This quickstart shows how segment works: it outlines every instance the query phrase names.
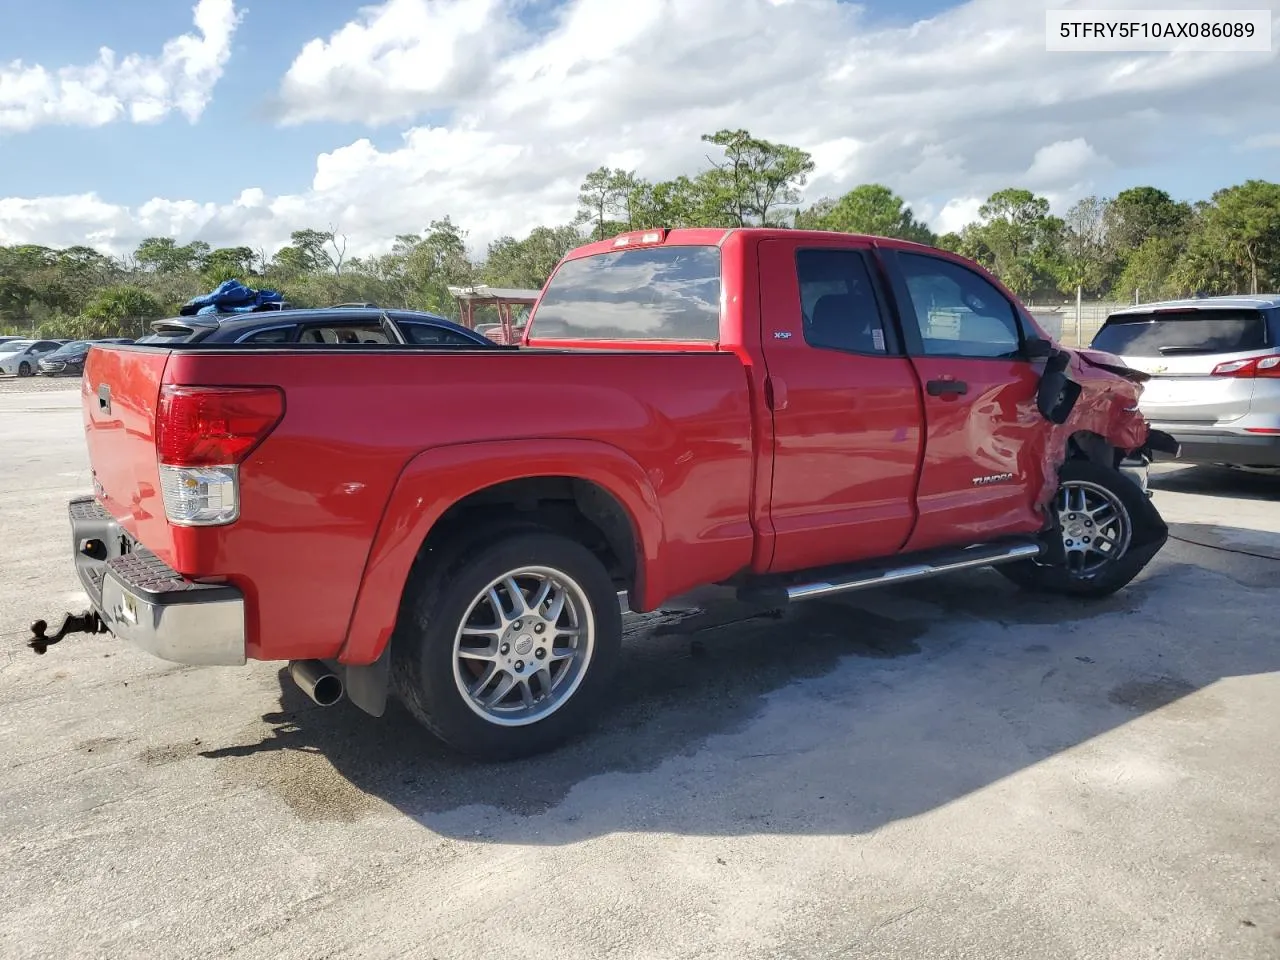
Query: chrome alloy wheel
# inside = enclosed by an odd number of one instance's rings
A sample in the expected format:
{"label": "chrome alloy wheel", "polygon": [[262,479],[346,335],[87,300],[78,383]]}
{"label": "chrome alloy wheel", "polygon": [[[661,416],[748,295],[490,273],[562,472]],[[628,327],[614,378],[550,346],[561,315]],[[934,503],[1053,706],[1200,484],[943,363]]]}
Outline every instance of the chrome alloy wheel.
{"label": "chrome alloy wheel", "polygon": [[1127,510],[1116,494],[1099,485],[1084,481],[1070,481],[1060,486],[1055,503],[1065,553],[1067,570],[1073,578],[1089,580],[1107,565],[1123,557],[1129,547],[1132,534],[1132,524]]}
{"label": "chrome alloy wheel", "polygon": [[565,573],[548,567],[530,566],[513,570],[493,580],[471,603],[455,636],[453,651],[454,680],[467,705],[487,722],[502,726],[524,726],[544,719],[569,701],[585,676],[592,657],[595,635],[594,615],[584,589]]}

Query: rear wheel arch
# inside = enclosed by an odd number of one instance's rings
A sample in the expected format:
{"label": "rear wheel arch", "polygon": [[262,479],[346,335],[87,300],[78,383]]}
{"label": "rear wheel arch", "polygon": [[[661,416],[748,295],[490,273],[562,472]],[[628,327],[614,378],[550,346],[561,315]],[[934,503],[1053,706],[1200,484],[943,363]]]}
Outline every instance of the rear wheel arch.
{"label": "rear wheel arch", "polygon": [[593,480],[571,475],[526,477],[494,483],[474,491],[454,502],[428,531],[419,550],[419,560],[439,547],[508,527],[536,527],[561,534],[586,546],[604,565],[620,590],[635,591],[637,575],[643,568],[640,531],[626,507],[608,488]]}
{"label": "rear wheel arch", "polygon": [[453,445],[426,450],[409,461],[393,489],[374,536],[339,661],[350,665],[375,661],[390,640],[411,574],[419,567],[424,553],[453,539],[482,521],[486,528],[517,523],[591,540],[611,559],[610,573],[625,583],[634,609],[647,596],[661,596],[662,584],[653,578],[663,543],[663,526],[656,496],[643,469],[622,450],[597,440],[531,440]]}

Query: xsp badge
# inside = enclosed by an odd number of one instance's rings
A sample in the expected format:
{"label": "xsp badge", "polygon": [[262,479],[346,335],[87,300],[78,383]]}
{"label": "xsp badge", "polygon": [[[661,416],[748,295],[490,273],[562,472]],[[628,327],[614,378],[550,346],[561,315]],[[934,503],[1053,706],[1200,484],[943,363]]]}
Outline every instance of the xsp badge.
{"label": "xsp badge", "polygon": [[972,485],[979,486],[1000,483],[1009,481],[1015,478],[1013,473],[1003,473],[1000,474],[976,477],[972,478]]}

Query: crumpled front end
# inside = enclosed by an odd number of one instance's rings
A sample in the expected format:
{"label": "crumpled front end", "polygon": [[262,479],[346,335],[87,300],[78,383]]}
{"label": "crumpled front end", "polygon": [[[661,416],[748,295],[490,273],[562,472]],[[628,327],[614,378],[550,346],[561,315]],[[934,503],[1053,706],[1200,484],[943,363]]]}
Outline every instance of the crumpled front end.
{"label": "crumpled front end", "polygon": [[1057,492],[1059,469],[1074,450],[1099,459],[1120,452],[1120,462],[1115,464],[1146,490],[1145,475],[1153,450],[1177,454],[1177,441],[1159,431],[1152,430],[1138,407],[1143,383],[1150,378],[1146,374],[1126,366],[1120,358],[1097,351],[1061,347],[1047,361],[1037,402],[1041,413],[1052,425],[1045,440],[1043,483],[1036,500],[1036,507],[1047,510]]}

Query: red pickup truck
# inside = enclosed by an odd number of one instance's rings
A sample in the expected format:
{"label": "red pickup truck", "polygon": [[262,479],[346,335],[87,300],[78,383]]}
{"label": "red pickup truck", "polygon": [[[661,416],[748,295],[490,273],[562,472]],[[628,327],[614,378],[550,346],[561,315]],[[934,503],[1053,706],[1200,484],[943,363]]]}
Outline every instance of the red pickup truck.
{"label": "red pickup truck", "polygon": [[580,730],[607,695],[621,646],[621,594],[639,612],[706,584],[734,586],[745,601],[778,604],[990,564],[1026,587],[1094,598],[1124,587],[1164,544],[1168,532],[1145,490],[1144,464],[1173,441],[1148,429],[1136,406],[1144,376],[1108,354],[1056,347],[1012,294],[976,264],[932,247],[871,237],[774,229],[679,229],[634,232],[579,248],[563,259],[543,290],[520,345],[483,350],[331,344],[99,345],[89,354],[82,388],[94,494],[69,504],[74,560],[94,608],[40,645],[76,629],[109,631],[162,658],[188,664],[241,665],[248,659],[288,661],[295,680],[319,704],[347,698],[377,717],[392,692],[433,732],[455,748],[491,759],[545,750]]}

